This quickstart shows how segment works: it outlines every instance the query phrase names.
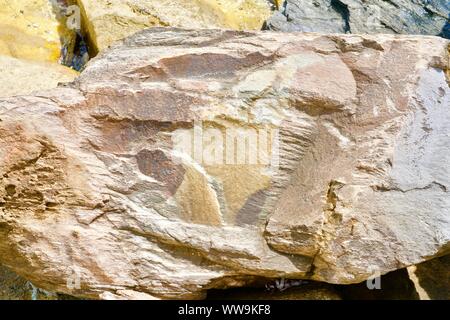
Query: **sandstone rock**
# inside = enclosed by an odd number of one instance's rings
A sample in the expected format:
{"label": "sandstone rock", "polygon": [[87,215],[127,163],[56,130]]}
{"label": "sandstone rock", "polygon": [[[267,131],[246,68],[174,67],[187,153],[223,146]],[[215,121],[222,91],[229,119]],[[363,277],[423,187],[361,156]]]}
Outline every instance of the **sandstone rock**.
{"label": "sandstone rock", "polygon": [[190,28],[219,28],[245,30],[261,29],[265,20],[271,15],[270,4],[267,0],[245,0],[241,1],[229,0],[152,0],[145,1],[132,0],[76,0],[82,9],[85,22],[86,33],[90,36],[92,46],[97,51],[104,49],[116,41],[148,27],[167,26]]}
{"label": "sandstone rock", "polygon": [[370,277],[425,261],[449,251],[450,117],[448,112],[450,91],[446,78],[449,42],[439,37],[379,35],[375,36],[261,33],[208,30],[190,31],[152,27],[122,42],[94,58],[74,84],[45,92],[0,100],[0,262],[44,289],[83,297],[124,298],[145,294],[150,298],[203,298],[207,289],[245,286],[253,277],[311,279],[333,283],[358,283]]}
{"label": "sandstone rock", "polygon": [[0,97],[31,93],[36,90],[55,88],[59,82],[72,82],[78,73],[67,67],[62,66],[57,62],[64,62],[65,58],[62,53],[69,54],[74,44],[74,33],[66,28],[62,20],[58,20],[56,1],[53,7],[51,0],[31,0],[6,1],[0,0]]}
{"label": "sandstone rock", "polygon": [[312,1],[294,0],[285,0],[284,4],[276,14],[268,20],[269,29],[283,31],[313,31],[329,33],[388,33],[442,35],[450,39],[450,32],[446,29],[450,16],[450,2],[446,0],[429,0],[425,1],[395,0],[386,1],[380,0],[316,0]]}
{"label": "sandstone rock", "polygon": [[78,76],[78,72],[56,63],[22,60],[6,56],[0,55],[0,97],[4,97],[22,94],[29,94],[37,90],[48,89],[56,87],[58,83],[71,82]]}
{"label": "sandstone rock", "polygon": [[450,300],[450,255],[434,259],[420,264],[416,266],[412,266],[408,268],[409,275],[413,282],[419,295],[422,300]]}
{"label": "sandstone rock", "polygon": [[17,0],[13,1],[5,0],[0,0],[0,54],[22,59],[51,62],[58,62],[61,58],[61,54],[64,48],[70,51],[74,44],[75,33],[67,28],[63,21],[59,20],[55,8],[50,0]]}

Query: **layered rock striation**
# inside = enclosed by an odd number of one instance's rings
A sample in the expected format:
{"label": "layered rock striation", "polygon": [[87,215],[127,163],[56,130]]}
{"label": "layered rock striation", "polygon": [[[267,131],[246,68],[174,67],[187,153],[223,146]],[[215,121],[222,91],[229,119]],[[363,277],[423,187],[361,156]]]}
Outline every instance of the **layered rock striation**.
{"label": "layered rock striation", "polygon": [[259,278],[311,279],[339,284],[357,283],[377,274],[383,274],[448,253],[450,237],[449,109],[450,90],[445,73],[449,66],[448,41],[438,37],[381,35],[325,35],[306,33],[245,32],[154,28],[142,31],[98,55],[74,83],[36,94],[0,99],[0,263],[44,289],[84,297],[203,298],[207,289],[242,286]]}
{"label": "layered rock striation", "polygon": [[85,23],[85,31],[89,38],[93,50],[97,52],[106,48],[116,41],[131,35],[140,30],[151,27],[171,27],[194,28],[219,28],[241,30],[260,30],[266,20],[272,14],[270,1],[264,0],[245,0],[241,1],[229,0],[150,0],[146,1],[132,0],[76,0],[80,7]]}

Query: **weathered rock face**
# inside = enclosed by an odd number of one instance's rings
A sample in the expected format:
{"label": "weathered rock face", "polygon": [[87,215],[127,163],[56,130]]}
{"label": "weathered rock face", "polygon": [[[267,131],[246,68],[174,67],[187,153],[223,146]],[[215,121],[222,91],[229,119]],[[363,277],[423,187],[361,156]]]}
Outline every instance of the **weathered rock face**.
{"label": "weathered rock face", "polygon": [[4,97],[22,94],[29,94],[36,90],[49,89],[57,87],[58,83],[69,82],[73,81],[78,76],[78,72],[74,71],[74,70],[56,63],[34,61],[17,59],[9,56],[4,56],[0,55],[0,97]]}
{"label": "weathered rock face", "polygon": [[63,22],[58,19],[55,8],[56,0],[54,0],[54,5],[48,0],[17,0],[13,1],[5,0],[0,0],[0,55],[5,55],[20,59],[51,62],[58,62],[61,58],[61,54],[64,48],[70,51],[73,45],[75,35],[73,31],[69,30]]}
{"label": "weathered rock face", "polygon": [[55,8],[50,0],[22,0],[12,1],[0,0],[0,98],[20,94],[29,94],[35,90],[54,88],[60,82],[70,82],[79,74],[73,70],[60,65],[70,53],[74,45],[75,37],[74,32],[65,27],[63,21],[59,20]]}
{"label": "weathered rock face", "polygon": [[294,31],[312,31],[330,33],[386,33],[442,35],[449,38],[448,21],[450,14],[450,2],[446,0],[414,0],[392,0],[388,1],[378,0],[316,0],[312,1],[294,0],[285,0],[279,11],[268,22],[269,28],[273,30]]}
{"label": "weathered rock face", "polygon": [[259,33],[206,30],[196,31],[152,28],[139,33],[94,59],[74,84],[38,94],[0,100],[0,262],[44,289],[87,297],[128,297],[201,298],[207,289],[244,285],[254,277],[308,278],[333,283],[358,283],[374,275],[421,262],[449,251],[450,233],[450,172],[450,142],[449,88],[446,78],[449,41],[435,37],[378,35],[371,36]]}
{"label": "weathered rock face", "polygon": [[265,20],[269,18],[272,12],[269,0],[245,0],[241,1],[227,0],[151,0],[144,1],[136,0],[76,0],[82,9],[85,22],[86,33],[90,36],[93,49],[100,51],[106,48],[114,42],[131,35],[136,32],[149,27],[167,26],[187,28],[220,28],[242,30],[260,30]]}

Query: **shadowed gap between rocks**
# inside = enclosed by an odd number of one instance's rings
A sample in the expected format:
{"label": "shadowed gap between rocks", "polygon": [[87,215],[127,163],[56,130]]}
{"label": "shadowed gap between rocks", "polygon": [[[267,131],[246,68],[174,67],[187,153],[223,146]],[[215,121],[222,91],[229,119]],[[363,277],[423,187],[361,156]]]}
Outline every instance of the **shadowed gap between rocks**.
{"label": "shadowed gap between rocks", "polygon": [[[256,278],[252,284],[246,287],[226,289],[214,289],[208,291],[206,300],[242,300],[246,299],[255,300],[418,300],[419,296],[413,283],[410,279],[406,269],[401,269],[382,276],[380,280],[381,289],[369,289],[366,282],[352,285],[335,285],[322,282],[303,280],[280,279],[276,281],[263,278]],[[36,287],[30,282],[0,265],[0,300],[78,300],[78,298],[65,294],[49,292]],[[431,297],[437,299],[442,298],[442,294]]]}
{"label": "shadowed gap between rocks", "polygon": [[438,35],[440,36],[447,39],[450,39],[450,14],[449,12],[448,18],[445,25],[444,26],[440,34]]}
{"label": "shadowed gap between rocks", "polygon": [[339,0],[332,0],[331,3],[332,8],[341,15],[343,20],[344,20],[345,25],[344,29],[345,33],[351,33],[350,20],[350,12],[347,5]]}
{"label": "shadowed gap between rocks", "polygon": [[[97,53],[92,50],[88,40],[88,36],[85,32],[84,26],[85,22],[82,14],[81,13],[79,22],[81,23],[80,28],[72,29],[75,34],[74,37],[73,43],[65,43],[62,34],[63,30],[62,26],[60,29],[62,45],[61,60],[61,64],[72,68],[77,71],[81,71],[90,59],[90,58],[95,57]],[[78,4],[73,0],[49,0],[53,8],[55,14],[60,23],[69,27],[70,23],[69,19],[77,19],[77,11],[74,11],[74,7]]]}
{"label": "shadowed gap between rocks", "polygon": [[208,291],[207,300],[244,300],[248,299],[253,300],[418,300],[419,296],[415,288],[414,284],[410,279],[406,269],[400,269],[387,274],[380,278],[381,289],[369,289],[365,281],[361,283],[352,285],[335,285],[321,282],[297,280],[284,280],[280,279],[276,282],[265,279],[256,280],[253,285],[246,287],[221,290],[217,289]]}

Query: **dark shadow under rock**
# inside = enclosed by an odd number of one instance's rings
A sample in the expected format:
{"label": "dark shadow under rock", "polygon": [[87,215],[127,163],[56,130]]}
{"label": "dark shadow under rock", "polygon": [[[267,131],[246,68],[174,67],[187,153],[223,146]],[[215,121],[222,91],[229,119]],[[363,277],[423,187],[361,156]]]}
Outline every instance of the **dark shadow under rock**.
{"label": "dark shadow under rock", "polygon": [[310,282],[305,282],[304,284],[286,289],[281,291],[278,289],[268,290],[264,287],[257,287],[237,288],[225,290],[209,290],[207,299],[210,300],[284,300],[342,300],[342,298],[335,286],[326,283]]}
{"label": "dark shadow under rock", "polygon": [[[387,274],[381,277],[378,283],[380,284],[379,289],[369,289],[367,282],[351,285],[336,285],[325,283],[311,281],[279,280],[276,282],[267,282],[265,287],[256,283],[254,287],[238,288],[223,290],[209,290],[207,299],[212,300],[319,300],[418,300],[419,296],[416,291],[414,284],[409,278],[408,273],[406,269],[402,269]],[[370,283],[376,284],[376,279]],[[272,290],[266,288],[271,286]],[[284,285],[279,286],[280,282]]]}
{"label": "dark shadow under rock", "polygon": [[0,265],[0,300],[77,300],[77,298],[68,295],[64,295],[56,293],[48,292],[36,287],[30,282],[5,267]]}
{"label": "dark shadow under rock", "polygon": [[[380,277],[379,285],[380,283],[379,289],[375,288],[371,289],[368,288],[367,282],[363,282],[359,284],[353,285],[338,286],[338,290],[345,301],[346,300],[417,300],[419,297],[415,289],[414,283],[410,279],[406,269],[396,270]],[[368,280],[372,285],[376,285],[376,280]]]}
{"label": "dark shadow under rock", "polygon": [[433,259],[413,267],[408,268],[411,277],[421,298],[421,299],[442,300],[450,300],[450,255],[449,255]]}

